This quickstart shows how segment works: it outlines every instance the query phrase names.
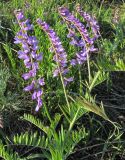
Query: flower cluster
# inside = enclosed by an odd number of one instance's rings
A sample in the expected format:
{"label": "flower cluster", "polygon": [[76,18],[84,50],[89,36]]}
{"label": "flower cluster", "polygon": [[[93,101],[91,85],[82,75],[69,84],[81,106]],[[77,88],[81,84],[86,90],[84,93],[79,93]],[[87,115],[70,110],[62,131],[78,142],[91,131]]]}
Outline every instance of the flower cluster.
{"label": "flower cluster", "polygon": [[100,36],[99,32],[100,28],[95,18],[91,16],[87,13],[82,11],[81,7],[79,6],[81,5],[77,5],[76,10],[85,20],[87,23],[88,27],[91,27],[93,34],[93,41],[97,39],[98,39],[99,35]]}
{"label": "flower cluster", "polygon": [[50,50],[51,52],[55,52],[55,56],[54,54],[53,59],[57,64],[57,66],[53,73],[53,76],[56,77],[61,74],[63,77],[64,83],[66,86],[69,82],[73,81],[73,78],[72,77],[68,78],[67,79],[66,75],[69,71],[69,69],[67,67],[67,55],[58,36],[56,34],[54,30],[50,28],[50,26],[45,22],[44,22],[40,19],[38,19],[37,22],[40,27],[46,32],[51,42],[52,46]]}
{"label": "flower cluster", "polygon": [[[97,33],[99,28],[96,28],[99,26],[96,23],[96,21],[92,23],[91,21],[92,19],[94,21],[91,17],[91,20],[89,18],[89,23],[91,24],[94,34],[95,32],[95,37],[93,38],[90,37],[88,32],[85,26],[81,23],[79,19],[77,19],[74,15],[70,13],[68,9],[64,7],[60,7],[59,10],[59,12],[61,16],[66,23],[68,27],[69,33],[67,36],[69,38],[71,38],[71,40],[70,44],[75,46],[80,47],[80,51],[77,53],[76,54],[76,58],[71,60],[71,65],[81,64],[86,61],[88,52],[92,52],[97,51],[93,44],[97,37]],[[81,15],[82,11],[82,10],[78,8],[77,7],[77,11],[81,12],[80,13]],[[76,29],[80,34],[81,35],[80,38],[76,32]]]}
{"label": "flower cluster", "polygon": [[35,110],[38,111],[41,106],[42,106],[42,102],[41,97],[43,93],[43,91],[41,88],[41,86],[45,85],[44,78],[40,78],[38,79],[36,78],[38,69],[39,69],[39,65],[38,62],[42,60],[42,53],[37,54],[38,50],[38,42],[36,38],[36,37],[31,34],[33,31],[33,26],[28,19],[25,19],[23,12],[21,10],[15,11],[15,14],[19,25],[21,29],[20,30],[15,37],[15,42],[13,43],[20,44],[22,48],[23,49],[18,51],[18,57],[23,60],[26,68],[29,71],[21,76],[25,79],[23,80],[27,80],[31,79],[31,83],[26,87],[25,86],[24,91],[32,91],[32,99],[37,101],[37,105]]}
{"label": "flower cluster", "polygon": [[75,26],[80,33],[82,37],[83,36],[85,41],[90,44],[94,43],[93,42],[90,38],[88,34],[88,32],[84,25],[80,22],[80,20],[76,18],[73,14],[70,13],[68,9],[64,7],[60,7],[59,10],[60,15],[64,18],[64,20],[69,22],[74,25],[74,28]]}

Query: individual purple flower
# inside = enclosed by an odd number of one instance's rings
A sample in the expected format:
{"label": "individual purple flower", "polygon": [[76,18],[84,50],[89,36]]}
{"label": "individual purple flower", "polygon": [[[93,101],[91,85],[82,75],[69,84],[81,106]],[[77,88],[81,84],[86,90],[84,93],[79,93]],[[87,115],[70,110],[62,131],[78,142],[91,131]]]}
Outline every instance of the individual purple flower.
{"label": "individual purple flower", "polygon": [[[24,88],[24,91],[31,91],[33,92],[32,97],[32,99],[37,101],[37,103],[36,112],[42,106],[42,102],[41,98],[43,94],[43,92],[41,88],[41,86],[45,85],[44,79],[42,78],[41,78],[37,80],[36,78],[37,72],[39,68],[39,66],[38,62],[42,60],[42,53],[37,53],[38,51],[38,41],[35,36],[34,37],[31,33],[33,33],[33,25],[31,24],[29,19],[25,19],[23,12],[20,9],[19,11],[15,11],[15,14],[19,25],[21,29],[20,30],[16,35],[15,39],[15,43],[18,44],[20,44],[22,48],[22,50],[18,51],[18,57],[24,61],[24,64],[27,69],[29,69],[26,74],[25,72],[22,76],[24,80],[28,80],[30,79],[32,80],[31,84],[30,84]],[[32,29],[32,32],[31,31]]]}
{"label": "individual purple flower", "polygon": [[[45,22],[44,23],[41,19],[37,19],[37,22],[38,24],[43,30],[44,31],[46,32],[51,42],[52,45],[51,48],[52,53],[54,50],[55,54],[53,57],[53,60],[57,63],[57,67],[55,69],[53,73],[53,77],[55,77],[59,76],[60,73],[63,77],[66,73],[65,71],[67,70],[67,53],[65,51],[59,38],[53,29],[51,29],[49,25]],[[64,79],[65,82],[68,79]]]}
{"label": "individual purple flower", "polygon": [[42,56],[43,53],[40,53],[36,55],[36,59],[37,61],[41,61],[43,57],[43,54]]}
{"label": "individual purple flower", "polygon": [[24,19],[24,15],[22,11],[20,9],[17,13],[16,11],[16,16],[19,21]]}
{"label": "individual purple flower", "polygon": [[78,64],[81,64],[87,60],[87,54],[89,51],[82,50],[76,54],[76,57]]}
{"label": "individual purple flower", "polygon": [[25,90],[23,91],[30,91],[34,89],[34,83],[32,83],[23,89]]}
{"label": "individual purple flower", "polygon": [[37,101],[37,105],[35,109],[35,111],[37,111],[41,108],[42,104],[41,95],[42,97],[43,91],[41,89],[37,89],[37,91],[36,89],[32,95],[32,99]]}
{"label": "individual purple flower", "polygon": [[32,100],[35,100],[37,97],[37,92],[35,90],[32,95]]}
{"label": "individual purple flower", "polygon": [[77,60],[75,59],[71,59],[70,63],[73,67],[74,66],[77,64]]}
{"label": "individual purple flower", "polygon": [[64,84],[65,86],[69,83],[73,81],[73,77],[68,78],[64,77]]}
{"label": "individual purple flower", "polygon": [[42,86],[46,85],[45,84],[44,78],[40,78],[39,80],[38,78],[38,83]]}

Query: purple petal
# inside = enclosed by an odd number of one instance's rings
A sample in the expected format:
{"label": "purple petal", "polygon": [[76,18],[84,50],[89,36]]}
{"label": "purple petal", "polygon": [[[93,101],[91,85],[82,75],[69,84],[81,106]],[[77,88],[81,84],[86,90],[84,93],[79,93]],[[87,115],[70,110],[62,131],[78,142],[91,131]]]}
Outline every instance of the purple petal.
{"label": "purple petal", "polygon": [[65,86],[69,83],[73,81],[73,77],[68,78],[64,77],[64,84]]}
{"label": "purple petal", "polygon": [[31,48],[35,51],[36,51],[40,48],[36,45],[35,45]]}
{"label": "purple petal", "polygon": [[14,39],[14,43],[16,44],[20,44],[22,42],[21,39],[20,39],[16,37]]}
{"label": "purple petal", "polygon": [[91,52],[99,51],[98,50],[97,48],[94,48],[93,44],[90,49]]}
{"label": "purple petal", "polygon": [[32,100],[37,99],[37,92],[35,90],[34,93],[32,95]]}
{"label": "purple petal", "polygon": [[32,67],[34,71],[35,71],[39,68],[38,63],[39,62],[34,62],[33,64],[32,62]]}
{"label": "purple petal", "polygon": [[29,71],[29,72],[31,76],[31,77],[35,77],[36,75],[36,69],[33,69]]}
{"label": "purple petal", "polygon": [[18,58],[21,59],[25,59],[23,60],[27,59],[28,61],[29,57],[27,56],[28,55],[23,52],[22,53],[20,52],[17,54],[19,55]]}
{"label": "purple petal", "polygon": [[74,39],[69,43],[72,45],[77,45],[78,44],[76,40]]}
{"label": "purple petal", "polygon": [[69,69],[65,68],[67,69],[62,69],[62,74],[65,75],[69,72]]}
{"label": "purple petal", "polygon": [[31,59],[27,56],[24,60],[24,64],[28,63],[30,60]]}
{"label": "purple petal", "polygon": [[36,112],[39,111],[40,107],[41,109],[42,104],[42,100],[41,99],[37,99],[39,100],[37,101],[38,103],[35,109]]}
{"label": "purple petal", "polygon": [[36,112],[38,112],[41,106],[37,105],[35,109]]}

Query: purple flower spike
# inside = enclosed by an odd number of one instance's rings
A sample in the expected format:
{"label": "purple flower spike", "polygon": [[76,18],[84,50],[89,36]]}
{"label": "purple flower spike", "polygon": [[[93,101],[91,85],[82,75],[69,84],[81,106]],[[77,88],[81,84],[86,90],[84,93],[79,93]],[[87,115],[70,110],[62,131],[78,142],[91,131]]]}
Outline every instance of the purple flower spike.
{"label": "purple flower spike", "polygon": [[52,45],[51,49],[52,53],[54,50],[55,54],[53,57],[53,60],[56,62],[57,66],[54,71],[53,73],[53,77],[55,77],[59,76],[59,72],[63,77],[67,72],[68,74],[67,70],[68,72],[67,67],[67,53],[66,53],[64,48],[63,47],[61,42],[59,38],[53,29],[51,29],[49,25],[45,22],[44,23],[41,19],[37,19],[37,22],[39,26],[43,29],[44,32],[45,30],[45,34],[46,32],[50,40]]}
{"label": "purple flower spike", "polygon": [[24,91],[31,91],[33,92],[32,97],[32,99],[37,101],[37,105],[36,109],[38,112],[38,109],[42,106],[42,102],[41,97],[42,99],[43,91],[39,88],[41,88],[41,86],[45,85],[44,79],[42,78],[37,80],[36,78],[37,72],[39,68],[38,60],[39,61],[43,60],[42,59],[42,53],[37,54],[38,46],[38,41],[35,36],[34,36],[30,34],[31,30],[33,31],[33,25],[31,24],[29,19],[25,19],[23,12],[19,10],[20,11],[15,11],[15,14],[18,22],[21,29],[17,34],[15,38],[15,43],[17,44],[21,44],[22,48],[22,50],[18,51],[18,57],[24,61],[24,64],[27,69],[29,69],[30,70],[26,73],[22,75],[23,79],[26,80],[32,79],[32,80],[31,84],[24,88]]}

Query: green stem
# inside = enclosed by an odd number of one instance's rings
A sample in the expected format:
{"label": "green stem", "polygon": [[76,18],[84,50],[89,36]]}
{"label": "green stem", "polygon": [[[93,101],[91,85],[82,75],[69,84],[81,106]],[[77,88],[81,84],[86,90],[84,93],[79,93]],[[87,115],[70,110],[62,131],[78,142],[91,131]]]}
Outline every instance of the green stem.
{"label": "green stem", "polygon": [[77,116],[81,107],[79,107],[71,123],[70,124],[68,131],[70,132],[73,127],[75,122],[77,118]]}
{"label": "green stem", "polygon": [[105,0],[102,0],[99,10],[99,17],[100,15],[101,11],[104,1]]}
{"label": "green stem", "polygon": [[98,78],[101,72],[100,69],[95,76],[90,86],[89,85],[89,89],[90,93],[93,87],[96,82],[96,81]]}
{"label": "green stem", "polygon": [[91,81],[91,74],[90,67],[89,56],[87,52],[87,63],[88,69],[88,73],[89,85]]}
{"label": "green stem", "polygon": [[61,107],[62,106],[58,106],[60,107],[60,109],[65,117],[70,124],[70,120],[65,112]]}
{"label": "green stem", "polygon": [[60,76],[63,87],[65,97],[67,105],[69,109],[69,113],[70,111],[70,105],[68,99],[67,93],[66,92],[66,88],[65,87],[63,78],[61,73],[60,71]]}
{"label": "green stem", "polygon": [[79,68],[79,84],[80,82],[79,87],[79,92],[81,96],[82,94],[82,82],[81,73],[80,66],[78,66]]}

